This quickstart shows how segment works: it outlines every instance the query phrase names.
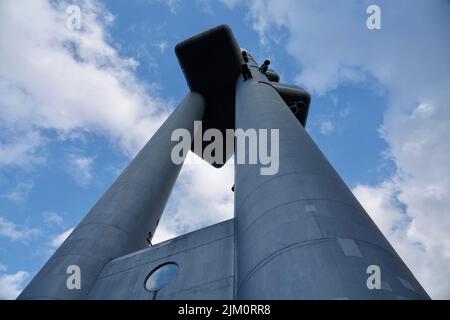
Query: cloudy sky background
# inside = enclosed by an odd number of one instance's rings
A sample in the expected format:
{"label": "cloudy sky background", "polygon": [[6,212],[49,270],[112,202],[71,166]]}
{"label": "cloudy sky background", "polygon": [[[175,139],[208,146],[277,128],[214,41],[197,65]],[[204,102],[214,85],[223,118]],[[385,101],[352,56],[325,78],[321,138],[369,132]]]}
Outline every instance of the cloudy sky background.
{"label": "cloudy sky background", "polygon": [[[450,3],[444,0],[388,1],[315,1],[211,0],[182,1],[178,0],[94,1],[40,1],[6,0],[0,2],[0,299],[14,299],[111,183],[188,91],[172,47],[185,38],[222,23],[230,24],[241,45],[249,49],[259,61],[269,57],[284,82],[302,85],[313,95],[308,131],[431,296],[442,299],[450,299],[450,142]],[[233,217],[233,169],[231,164],[219,170],[203,164],[184,165],[154,240],[159,241]],[[82,9],[82,30],[71,30],[66,27],[66,7],[77,3]],[[366,29],[366,8],[370,3],[381,6],[382,30]]]}

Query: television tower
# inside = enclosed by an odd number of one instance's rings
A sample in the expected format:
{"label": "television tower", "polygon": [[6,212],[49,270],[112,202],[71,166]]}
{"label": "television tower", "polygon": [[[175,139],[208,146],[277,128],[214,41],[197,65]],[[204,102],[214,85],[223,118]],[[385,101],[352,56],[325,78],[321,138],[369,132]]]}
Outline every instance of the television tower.
{"label": "television tower", "polygon": [[[282,83],[267,59],[260,66],[248,51],[240,48],[229,27],[221,25],[177,44],[175,52],[191,91],[54,254],[20,295],[18,299],[430,299],[427,294],[305,130],[311,96],[302,88]],[[234,218],[178,237],[153,246],[149,246],[182,165],[171,162],[171,151],[176,143],[171,140],[172,131],[185,128],[195,137],[194,122],[202,120],[203,131],[214,128],[225,134],[226,129],[279,129],[279,171],[273,175],[261,175],[262,164],[235,164],[235,188]],[[222,163],[211,162],[219,168],[234,152],[225,148]]]}

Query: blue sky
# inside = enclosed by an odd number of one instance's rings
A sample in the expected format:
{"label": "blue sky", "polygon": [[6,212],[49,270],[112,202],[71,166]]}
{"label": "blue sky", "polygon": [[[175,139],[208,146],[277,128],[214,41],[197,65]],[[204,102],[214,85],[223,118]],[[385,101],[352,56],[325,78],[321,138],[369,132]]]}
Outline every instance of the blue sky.
{"label": "blue sky", "polygon": [[[216,25],[226,23],[231,27],[241,46],[247,48],[259,61],[270,58],[282,81],[303,86],[313,95],[307,130],[429,293],[436,298],[450,298],[450,239],[449,235],[450,148],[446,138],[450,133],[449,113],[450,63],[450,7],[448,1],[364,1],[344,0],[334,3],[323,1],[262,1],[205,0],[189,1],[174,0],[98,1],[10,1],[0,3],[0,168],[0,298],[14,298],[93,205],[188,90],[173,49],[178,42]],[[156,242],[233,217],[232,165],[219,170],[203,165],[185,165],[169,202],[155,238]],[[82,30],[66,29],[66,9],[69,4],[79,4],[82,15]],[[377,4],[381,7],[382,30],[368,30],[366,9],[369,4]],[[201,194],[206,185],[219,191]]]}

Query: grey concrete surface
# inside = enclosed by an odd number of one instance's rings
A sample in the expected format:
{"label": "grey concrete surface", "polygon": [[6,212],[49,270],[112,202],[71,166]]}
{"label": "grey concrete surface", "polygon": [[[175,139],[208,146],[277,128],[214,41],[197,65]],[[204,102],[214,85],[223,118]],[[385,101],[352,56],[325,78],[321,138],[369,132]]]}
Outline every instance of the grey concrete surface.
{"label": "grey concrete surface", "polygon": [[[185,299],[189,300],[208,299],[212,300],[216,299],[227,300],[233,299],[234,277],[234,220],[229,220],[201,229],[164,242],[140,251],[113,260],[105,266],[88,295],[87,299],[141,299],[145,300],[160,299]],[[169,262],[176,263],[178,267],[178,273],[175,279],[156,293],[147,291],[144,287],[145,281],[150,272],[159,266]]]}
{"label": "grey concrete surface", "polygon": [[[236,275],[236,298],[242,299],[395,299],[402,297],[413,299],[425,299],[429,297],[344,183],[273,87],[263,84],[267,80],[253,61],[248,62],[254,78],[247,81],[238,78],[236,85],[236,128],[246,129],[279,129],[280,166],[278,174],[270,176],[259,175],[261,165],[235,164],[235,205],[237,266]],[[366,271],[369,265],[379,265],[383,287],[379,290],[369,290],[366,284],[369,275]],[[405,286],[400,279],[406,279],[410,286]]]}

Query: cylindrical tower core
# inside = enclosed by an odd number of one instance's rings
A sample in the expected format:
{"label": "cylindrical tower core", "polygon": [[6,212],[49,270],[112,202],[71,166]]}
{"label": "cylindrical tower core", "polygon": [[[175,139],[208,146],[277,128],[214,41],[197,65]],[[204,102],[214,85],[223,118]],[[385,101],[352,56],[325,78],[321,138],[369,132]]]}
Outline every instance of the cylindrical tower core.
{"label": "cylindrical tower core", "polygon": [[[261,175],[261,164],[235,164],[236,277],[236,299],[429,299],[427,294],[333,168],[272,86],[266,84],[267,80],[250,58],[249,65],[253,77],[246,81],[239,77],[236,86],[236,129],[267,129],[270,138],[270,129],[279,129],[279,171],[274,175]],[[380,271],[381,289],[373,289],[366,284],[373,271],[369,266],[378,266]]]}

